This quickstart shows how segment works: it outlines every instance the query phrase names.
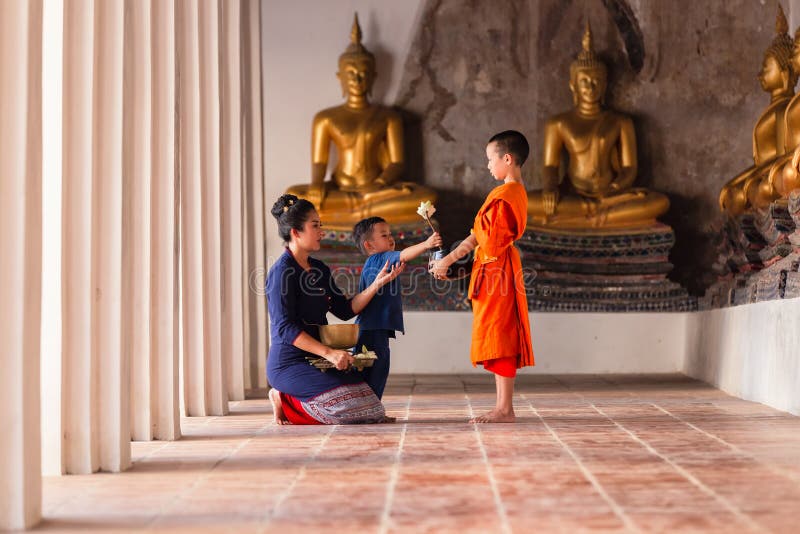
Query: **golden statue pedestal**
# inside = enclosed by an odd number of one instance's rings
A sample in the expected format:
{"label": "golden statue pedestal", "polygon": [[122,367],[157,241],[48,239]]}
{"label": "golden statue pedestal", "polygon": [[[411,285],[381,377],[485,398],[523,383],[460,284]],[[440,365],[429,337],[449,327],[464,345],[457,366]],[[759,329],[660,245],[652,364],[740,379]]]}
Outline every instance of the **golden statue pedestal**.
{"label": "golden statue pedestal", "polygon": [[550,228],[529,226],[519,243],[524,271],[535,271],[535,276],[527,285],[529,310],[536,311],[635,312],[670,311],[688,311],[696,309],[697,303],[682,286],[665,278],[672,268],[668,256],[675,241],[673,229],[665,224],[655,223],[649,226],[630,229],[581,230],[558,230]]}

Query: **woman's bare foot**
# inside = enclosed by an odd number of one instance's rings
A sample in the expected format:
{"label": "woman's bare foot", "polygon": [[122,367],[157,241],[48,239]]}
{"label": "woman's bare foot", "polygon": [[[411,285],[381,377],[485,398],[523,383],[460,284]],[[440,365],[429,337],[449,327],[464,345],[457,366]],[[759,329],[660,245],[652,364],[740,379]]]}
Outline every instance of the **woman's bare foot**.
{"label": "woman's bare foot", "polygon": [[269,390],[268,395],[272,405],[274,417],[274,423],[280,425],[284,425],[291,424],[286,417],[283,411],[282,406],[282,402],[280,398],[280,393],[277,389],[273,388]]}
{"label": "woman's bare foot", "polygon": [[506,412],[495,409],[487,413],[470,419],[469,423],[515,423],[515,415],[514,411]]}

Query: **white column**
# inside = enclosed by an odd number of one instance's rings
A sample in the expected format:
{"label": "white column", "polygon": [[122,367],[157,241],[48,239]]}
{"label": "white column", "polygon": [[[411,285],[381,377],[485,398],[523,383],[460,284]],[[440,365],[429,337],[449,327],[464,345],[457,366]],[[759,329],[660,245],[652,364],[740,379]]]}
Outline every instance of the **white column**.
{"label": "white column", "polygon": [[29,2],[0,2],[0,154],[0,296],[0,416],[0,529],[22,529],[34,526],[41,518],[41,455],[39,410],[41,299],[42,192],[41,187],[42,142],[41,133],[42,2],[33,0]]}
{"label": "white column", "polygon": [[91,473],[99,468],[99,451],[97,441],[93,437],[98,421],[97,382],[92,376],[96,366],[92,346],[92,303],[96,294],[92,287],[92,144],[94,49],[94,0],[67,0],[64,5],[63,174],[62,283],[63,312],[62,319],[64,445],[64,472],[79,474]]}
{"label": "white column", "polygon": [[249,287],[248,296],[250,351],[248,355],[250,366],[249,387],[266,387],[267,326],[266,303],[262,286],[265,279],[265,212],[272,204],[265,206],[264,201],[262,154],[262,121],[260,51],[260,0],[244,0],[242,5],[243,35],[243,74],[244,162],[247,187],[246,196],[249,203],[247,236],[248,240]]}
{"label": "white column", "polygon": [[221,95],[222,99],[221,128],[221,148],[222,154],[221,177],[222,251],[223,276],[222,281],[222,352],[226,370],[228,394],[230,400],[244,400],[244,354],[243,295],[241,289],[244,283],[242,275],[244,251],[242,237],[241,95],[240,68],[241,30],[240,1],[223,1],[221,5]]}
{"label": "white column", "polygon": [[117,472],[126,469],[130,463],[130,364],[122,347],[121,311],[122,307],[122,181],[123,64],[124,0],[103,0],[95,5],[95,41],[93,167],[93,212],[92,285],[94,306],[92,311],[93,345],[98,371],[95,378],[99,387],[99,449],[101,470]]}
{"label": "white column", "polygon": [[152,369],[150,349],[150,256],[151,122],[151,73],[150,0],[125,0],[123,108],[123,220],[122,270],[123,276],[122,349],[130,363],[130,398],[131,439],[148,442],[153,437],[151,398],[151,379]]}
{"label": "white column", "polygon": [[203,208],[202,229],[203,242],[204,326],[206,353],[206,383],[209,415],[225,415],[228,411],[227,383],[221,349],[221,245],[220,236],[221,226],[220,203],[220,110],[219,45],[219,9],[217,0],[203,0],[198,3],[199,56],[200,64],[200,124],[202,203]]}
{"label": "white column", "polygon": [[63,0],[43,0],[42,57],[42,98],[43,134],[42,145],[48,149],[43,152],[42,184],[43,201],[42,259],[41,387],[42,475],[59,475],[64,473],[64,435],[62,391],[62,238],[62,124],[64,33]]}
{"label": "white column", "polygon": [[162,440],[174,440],[180,437],[178,365],[179,361],[178,334],[179,316],[178,283],[178,256],[176,252],[178,223],[176,204],[180,192],[176,192],[175,165],[175,6],[173,0],[156,0],[151,6],[152,105],[151,260],[151,349],[152,373],[151,394],[153,398],[153,437]]}
{"label": "white column", "polygon": [[177,12],[177,39],[179,82],[178,94],[180,180],[182,297],[184,402],[187,416],[206,416],[209,409],[206,397],[205,379],[206,367],[205,358],[203,308],[204,296],[202,247],[203,243],[200,147],[200,116],[198,29],[198,18],[197,3],[193,0],[179,0]]}

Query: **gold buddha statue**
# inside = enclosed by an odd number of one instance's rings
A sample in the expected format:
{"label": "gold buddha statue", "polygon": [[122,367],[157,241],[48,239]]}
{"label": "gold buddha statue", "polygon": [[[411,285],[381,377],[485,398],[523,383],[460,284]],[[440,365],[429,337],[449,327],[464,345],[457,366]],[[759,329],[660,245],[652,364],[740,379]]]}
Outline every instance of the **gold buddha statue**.
{"label": "gold buddha statue", "polygon": [[[800,187],[800,93],[792,97],[786,108],[784,119],[786,133],[785,138],[785,153],[777,159],[770,169],[767,177],[751,184],[746,184],[745,188],[750,204],[757,209],[765,207],[774,199],[787,199],[791,191]],[[795,32],[791,62],[791,67],[796,77],[800,72],[800,27]]]}
{"label": "gold buddha statue", "polygon": [[[575,108],[550,118],[545,125],[543,164],[543,190],[529,193],[528,226],[561,229],[581,229],[585,230],[627,228],[650,225],[669,208],[669,199],[663,194],[632,186],[637,174],[637,156],[634,125],[630,117],[602,106],[607,84],[607,68],[593,50],[591,30],[588,23],[582,39],[582,50],[570,67],[570,85]],[[565,177],[562,181],[559,172],[562,150],[566,150],[569,158]]]}
{"label": "gold buddha statue", "polygon": [[[310,185],[294,185],[286,191],[308,200],[315,204],[326,227],[338,230],[348,230],[361,219],[372,216],[382,217],[392,224],[416,223],[420,220],[415,208],[424,200],[436,201],[436,193],[431,189],[418,184],[400,181],[404,166],[403,127],[400,115],[390,108],[370,103],[368,98],[376,77],[375,58],[361,43],[362,34],[356,14],[351,33],[351,43],[339,59],[338,77],[346,100],[345,104],[323,110],[316,114],[312,123],[312,172]],[[330,181],[325,181],[331,142],[335,146],[338,158]]]}
{"label": "gold buddha statue", "polygon": [[770,104],[760,116],[753,130],[753,155],[754,165],[746,169],[723,186],[719,198],[720,209],[733,217],[750,210],[754,207],[768,205],[774,197],[769,178],[771,168],[786,152],[788,144],[791,151],[800,139],[800,130],[790,134],[787,124],[790,120],[794,131],[799,109],[792,109],[788,117],[786,112],[792,98],[797,77],[791,66],[793,53],[793,42],[788,33],[788,24],[780,4],[776,22],[776,36],[765,53],[761,69],[758,76],[762,89],[771,95]]}

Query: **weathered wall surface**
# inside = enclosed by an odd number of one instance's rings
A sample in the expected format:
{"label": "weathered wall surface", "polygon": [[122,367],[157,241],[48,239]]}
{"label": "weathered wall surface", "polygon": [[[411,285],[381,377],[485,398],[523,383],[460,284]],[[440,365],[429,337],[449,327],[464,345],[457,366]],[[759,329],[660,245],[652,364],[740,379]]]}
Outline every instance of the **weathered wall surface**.
{"label": "weathered wall surface", "polygon": [[485,142],[496,131],[512,128],[524,132],[532,145],[532,157],[524,173],[530,189],[538,188],[543,124],[547,117],[573,105],[568,86],[569,64],[580,49],[580,40],[587,17],[592,25],[596,49],[609,64],[610,81],[606,104],[633,116],[637,131],[640,170],[637,184],[667,193],[673,205],[663,221],[673,226],[678,240],[671,259],[677,265],[671,276],[697,294],[711,281],[713,227],[719,220],[716,197],[724,182],[752,162],[751,131],[758,116],[769,100],[755,79],[765,51],[774,36],[777,2],[744,0],[670,1],[616,0],[516,0],[505,2],[474,0],[428,0],[405,67],[397,104],[408,114],[409,176],[441,190],[440,213],[447,239],[463,238],[483,197],[495,185],[486,169]]}

